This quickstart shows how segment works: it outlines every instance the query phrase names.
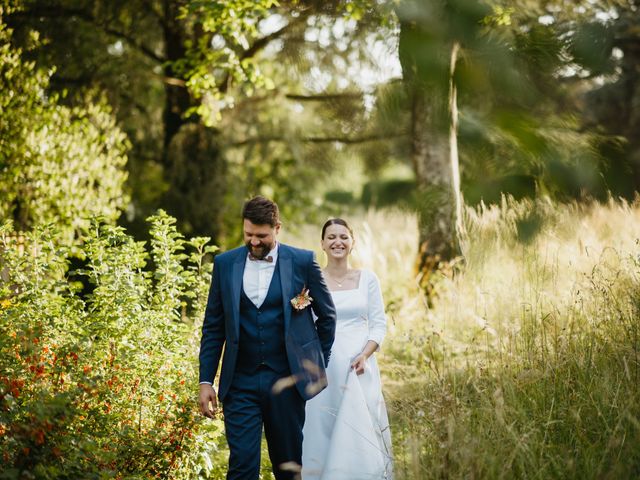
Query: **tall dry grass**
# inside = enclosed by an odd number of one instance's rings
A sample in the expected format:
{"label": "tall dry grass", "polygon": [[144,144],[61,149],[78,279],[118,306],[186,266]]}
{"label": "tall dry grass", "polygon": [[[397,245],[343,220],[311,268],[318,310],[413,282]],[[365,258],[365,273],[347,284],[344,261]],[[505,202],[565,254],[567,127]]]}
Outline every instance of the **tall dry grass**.
{"label": "tall dry grass", "polygon": [[[403,213],[373,213],[353,220],[357,245],[353,265],[373,269],[382,281],[389,319],[389,334],[379,355],[393,430],[397,479],[459,478],[640,478],[640,245],[640,206],[614,202],[604,205],[558,205],[544,200],[515,202],[505,199],[502,205],[465,210],[466,232],[462,240],[464,259],[436,276],[436,299],[430,309],[417,288],[413,270],[417,234],[415,218]],[[291,243],[304,244],[319,251],[318,227],[305,227]]]}

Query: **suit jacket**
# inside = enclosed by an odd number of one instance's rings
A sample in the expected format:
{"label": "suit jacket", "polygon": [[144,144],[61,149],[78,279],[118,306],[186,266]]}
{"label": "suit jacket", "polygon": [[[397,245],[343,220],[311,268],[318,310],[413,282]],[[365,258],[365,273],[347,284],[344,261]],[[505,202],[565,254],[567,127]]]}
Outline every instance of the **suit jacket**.
{"label": "suit jacket", "polygon": [[[296,248],[279,243],[277,265],[280,275],[284,316],[284,329],[286,352],[290,369],[297,389],[305,400],[312,398],[327,385],[325,367],[328,363],[335,332],[336,312],[330,293],[323,279],[320,267],[315,260],[313,252]],[[248,251],[246,245],[215,256],[213,273],[203,325],[200,352],[200,382],[213,382],[222,356],[218,396],[222,402],[232,381],[236,366],[239,343],[240,303],[244,269]],[[310,306],[300,311],[294,309],[289,301],[307,287],[313,300]],[[311,309],[317,317],[315,323]]]}

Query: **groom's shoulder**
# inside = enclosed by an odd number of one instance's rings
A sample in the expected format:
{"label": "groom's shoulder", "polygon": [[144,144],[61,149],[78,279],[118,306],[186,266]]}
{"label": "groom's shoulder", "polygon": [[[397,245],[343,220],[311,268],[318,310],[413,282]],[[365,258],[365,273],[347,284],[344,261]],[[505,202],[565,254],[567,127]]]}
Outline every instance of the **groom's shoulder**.
{"label": "groom's shoulder", "polygon": [[294,258],[305,259],[312,259],[314,255],[313,251],[292,246],[284,244],[280,244],[279,248],[281,248],[283,253],[288,254]]}
{"label": "groom's shoulder", "polygon": [[237,257],[238,255],[242,255],[246,250],[246,246],[240,246],[230,250],[217,254],[215,258],[216,263],[222,263],[226,262],[231,261]]}

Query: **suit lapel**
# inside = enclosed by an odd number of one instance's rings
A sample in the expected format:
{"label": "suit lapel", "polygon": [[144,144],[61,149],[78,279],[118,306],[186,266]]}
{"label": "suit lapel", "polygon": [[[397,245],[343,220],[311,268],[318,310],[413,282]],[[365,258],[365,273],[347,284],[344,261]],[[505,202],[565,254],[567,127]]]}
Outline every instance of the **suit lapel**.
{"label": "suit lapel", "polygon": [[284,322],[285,332],[288,331],[291,315],[291,308],[289,308],[289,302],[293,295],[291,293],[291,280],[293,277],[293,269],[292,258],[289,251],[284,244],[280,244],[278,254],[278,265],[280,276],[284,315]]}
{"label": "suit lapel", "polygon": [[239,252],[233,264],[232,279],[232,298],[233,318],[236,336],[236,338],[239,338],[240,308],[240,298],[243,280],[243,275],[246,261],[247,249],[243,248]]}

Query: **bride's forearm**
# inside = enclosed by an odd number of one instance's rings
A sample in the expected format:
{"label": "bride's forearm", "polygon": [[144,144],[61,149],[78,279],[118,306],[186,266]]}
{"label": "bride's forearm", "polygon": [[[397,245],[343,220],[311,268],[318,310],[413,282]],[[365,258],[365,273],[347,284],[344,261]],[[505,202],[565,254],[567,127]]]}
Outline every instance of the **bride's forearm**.
{"label": "bride's forearm", "polygon": [[368,359],[378,348],[378,343],[372,340],[369,340],[362,351],[362,355],[363,353]]}

